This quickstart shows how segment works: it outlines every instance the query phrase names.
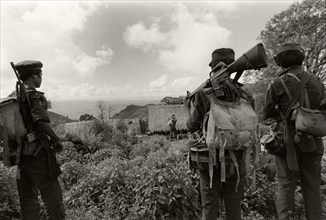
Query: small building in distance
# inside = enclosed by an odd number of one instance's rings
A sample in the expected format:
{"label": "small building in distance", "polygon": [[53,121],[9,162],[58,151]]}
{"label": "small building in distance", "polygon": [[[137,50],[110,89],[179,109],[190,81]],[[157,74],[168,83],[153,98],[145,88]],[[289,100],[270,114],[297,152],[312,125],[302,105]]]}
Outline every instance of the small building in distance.
{"label": "small building in distance", "polygon": [[188,117],[187,119],[187,114],[185,110],[183,105],[169,105],[160,104],[156,105],[149,105],[148,108],[148,130],[151,132],[166,132],[170,131],[170,128],[167,122],[168,122],[168,118],[170,118],[173,114],[175,115],[177,120],[176,127],[176,128],[179,132],[181,130],[186,132],[187,128],[186,124]]}

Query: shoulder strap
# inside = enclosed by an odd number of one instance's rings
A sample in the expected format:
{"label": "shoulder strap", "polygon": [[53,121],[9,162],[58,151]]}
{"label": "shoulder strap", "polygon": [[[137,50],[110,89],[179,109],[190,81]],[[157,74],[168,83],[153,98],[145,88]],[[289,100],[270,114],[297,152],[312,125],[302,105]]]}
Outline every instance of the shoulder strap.
{"label": "shoulder strap", "polygon": [[[303,71],[302,77],[298,86],[295,91],[293,96],[292,97],[287,87],[284,82],[284,81],[280,76],[279,78],[283,87],[289,98],[290,102],[288,106],[287,111],[285,117],[285,119],[288,118],[288,117],[290,113],[292,108],[298,100],[300,96],[302,93],[303,89],[308,81],[310,80],[311,75]],[[290,74],[290,76],[294,75],[295,74]],[[297,78],[296,76],[295,78]]]}
{"label": "shoulder strap", "polygon": [[305,86],[304,91],[305,94],[304,101],[307,108],[310,108],[310,102],[309,97],[307,92],[307,88]]}

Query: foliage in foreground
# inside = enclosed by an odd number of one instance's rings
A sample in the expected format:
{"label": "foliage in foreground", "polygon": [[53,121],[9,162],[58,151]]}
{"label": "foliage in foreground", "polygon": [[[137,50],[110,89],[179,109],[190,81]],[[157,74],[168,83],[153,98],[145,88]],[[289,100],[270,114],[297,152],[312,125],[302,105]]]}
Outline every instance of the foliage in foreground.
{"label": "foliage in foreground", "polygon": [[[200,196],[198,190],[199,179],[198,174],[188,169],[186,156],[187,150],[186,140],[181,140],[170,142],[163,136],[148,136],[140,137],[135,141],[124,133],[98,124],[93,126],[88,133],[84,135],[83,146],[75,145],[69,142],[65,142],[65,151],[58,157],[62,162],[63,173],[60,178],[64,193],[64,201],[67,215],[67,219],[152,219],[200,219]],[[251,185],[251,179],[249,175],[242,205],[243,219],[276,219],[274,204],[276,193],[276,179],[272,177],[268,179],[265,170],[266,165],[271,158],[267,155],[260,154],[260,169],[257,173],[257,190],[252,190]],[[0,217],[18,217],[19,204],[15,183],[15,173],[13,168],[9,169],[0,164]],[[299,186],[296,195],[296,208],[293,219],[300,219],[304,215],[302,198]],[[322,171],[325,172],[326,166],[326,161],[323,161]],[[98,131],[98,135],[93,134]]]}

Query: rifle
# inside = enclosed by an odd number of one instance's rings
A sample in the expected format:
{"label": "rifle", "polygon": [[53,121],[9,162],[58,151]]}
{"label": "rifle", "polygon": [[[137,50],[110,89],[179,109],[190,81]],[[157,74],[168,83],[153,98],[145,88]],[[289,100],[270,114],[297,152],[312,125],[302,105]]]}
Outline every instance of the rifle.
{"label": "rifle", "polygon": [[[187,97],[189,99],[193,98],[199,91],[206,87],[212,87],[215,93],[218,97],[231,94],[225,94],[225,90],[222,89],[226,86],[231,86],[232,83],[234,87],[235,86],[239,85],[238,80],[241,76],[244,70],[257,69],[264,68],[262,67],[267,67],[266,54],[263,45],[259,43],[244,54],[228,66],[222,62],[215,66],[209,74],[210,78],[204,82],[191,93],[188,92]],[[233,72],[237,72],[231,84],[227,82]]]}
{"label": "rifle", "polygon": [[[20,98],[20,91],[21,89],[24,94],[26,98],[28,104],[31,109],[31,103],[28,96],[26,89],[19,77],[17,71],[13,62],[10,62],[10,64],[12,68],[13,69],[17,79],[16,90],[17,95],[17,99],[20,100],[21,96]],[[19,88],[20,90],[17,89]]]}

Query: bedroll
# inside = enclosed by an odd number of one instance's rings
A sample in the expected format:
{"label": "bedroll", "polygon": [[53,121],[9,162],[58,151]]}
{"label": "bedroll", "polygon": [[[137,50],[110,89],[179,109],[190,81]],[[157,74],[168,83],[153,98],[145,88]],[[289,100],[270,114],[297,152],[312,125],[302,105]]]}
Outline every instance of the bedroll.
{"label": "bedroll", "polygon": [[210,110],[206,116],[206,120],[203,132],[206,142],[207,147],[196,152],[196,154],[202,154],[206,151],[208,151],[208,158],[204,162],[208,161],[209,167],[210,183],[212,187],[213,172],[214,166],[218,166],[218,162],[221,167],[221,181],[226,182],[225,157],[225,151],[228,151],[236,169],[239,184],[240,176],[238,162],[234,153],[234,151],[240,150],[244,150],[245,158],[246,170],[249,171],[249,160],[251,155],[252,155],[254,167],[253,178],[253,186],[255,189],[255,172],[258,168],[258,155],[259,147],[257,135],[258,131],[258,117],[251,105],[250,102],[242,98],[234,102],[226,102],[217,98],[213,95],[208,95],[211,105]]}
{"label": "bedroll", "polygon": [[21,139],[23,137],[27,134],[27,131],[24,124],[23,119],[20,112],[19,101],[15,98],[8,98],[0,100],[0,135],[3,142],[3,153],[4,157],[3,162],[5,166],[11,166],[18,165],[20,160],[20,154],[22,146]]}

